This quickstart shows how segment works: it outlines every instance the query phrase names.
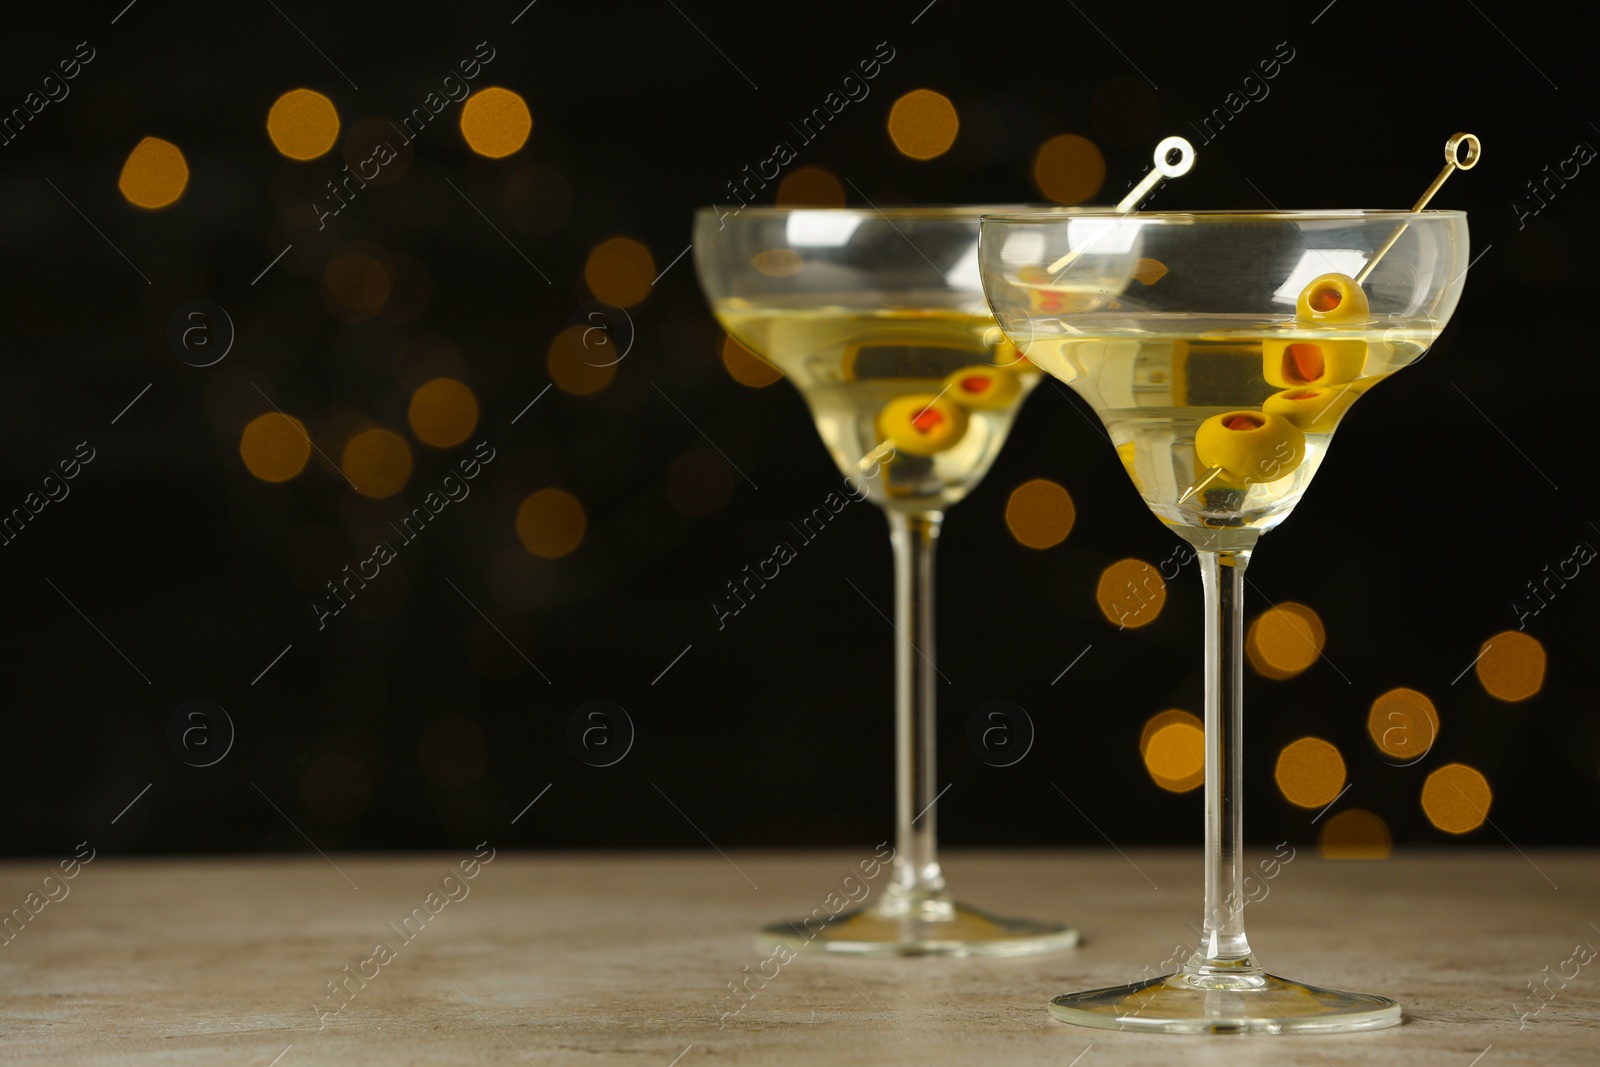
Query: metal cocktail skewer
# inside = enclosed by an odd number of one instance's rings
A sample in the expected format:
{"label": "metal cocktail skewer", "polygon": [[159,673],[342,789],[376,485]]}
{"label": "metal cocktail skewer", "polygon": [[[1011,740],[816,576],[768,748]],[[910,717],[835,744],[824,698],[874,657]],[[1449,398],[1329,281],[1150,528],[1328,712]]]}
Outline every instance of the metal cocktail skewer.
{"label": "metal cocktail skewer", "polygon": [[[1481,158],[1481,143],[1475,135],[1468,133],[1456,133],[1445,144],[1445,165],[1411,209],[1411,213],[1420,213],[1452,173],[1458,170],[1471,170]],[[1408,222],[1401,222],[1353,279],[1357,285],[1363,284],[1381,259],[1398,241],[1408,227]],[[1210,467],[1193,483],[1187,488],[1178,501],[1179,506],[1201,491],[1223,472],[1223,467]],[[1466,150],[1464,156],[1460,150],[1464,144]]]}
{"label": "metal cocktail skewer", "polygon": [[[1153,156],[1154,166],[1145,176],[1114,208],[1117,214],[1125,216],[1135,211],[1163,179],[1181,177],[1192,169],[1195,159],[1195,152],[1191,144],[1182,137],[1170,136],[1158,143]],[[1053,275],[1061,272],[1094,246],[1092,240],[1082,248],[1071,250],[1047,267],[1047,272]]]}
{"label": "metal cocktail skewer", "polygon": [[[1145,176],[1114,208],[1117,214],[1125,216],[1135,211],[1163,179],[1180,177],[1193,168],[1196,153],[1192,145],[1183,137],[1169,136],[1157,144],[1153,157],[1154,166]],[[863,472],[882,460],[893,451],[892,441],[885,439],[857,462],[857,472]],[[1049,266],[1048,271],[1053,274],[1058,273],[1091,248],[1093,240],[1083,248],[1071,251]],[[913,418],[920,418],[928,410],[925,408]]]}
{"label": "metal cocktail skewer", "polygon": [[[1471,170],[1481,157],[1481,145],[1477,137],[1469,133],[1457,133],[1448,140],[1445,147],[1445,166],[1411,209],[1412,214],[1422,211],[1452,173],[1458,170]],[[1353,280],[1362,285],[1381,259],[1396,243],[1409,225],[1402,221]],[[1466,146],[1465,157],[1459,155],[1462,144]]]}

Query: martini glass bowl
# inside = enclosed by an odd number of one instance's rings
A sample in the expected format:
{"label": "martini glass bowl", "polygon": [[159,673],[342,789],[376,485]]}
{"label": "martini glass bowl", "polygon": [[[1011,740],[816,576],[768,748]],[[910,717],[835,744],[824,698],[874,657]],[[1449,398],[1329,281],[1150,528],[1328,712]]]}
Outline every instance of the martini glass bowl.
{"label": "martini glass bowl", "polygon": [[936,854],[934,553],[944,514],[979,482],[999,454],[1018,407],[1042,377],[1003,336],[988,309],[978,273],[979,207],[870,209],[746,208],[734,215],[708,208],[697,215],[693,246],[699,278],[716,316],[731,336],[784,372],[805,398],[819,433],[855,499],[870,499],[887,514],[895,559],[896,707],[896,848],[889,885],[864,907],[832,916],[825,911],[763,928],[762,944],[856,955],[1010,956],[1048,951],[1076,944],[1077,932],[1056,923],[997,918],[952,900]]}
{"label": "martini glass bowl", "polygon": [[[1027,359],[1072,387],[1098,414],[1124,466],[1152,512],[1198,551],[1205,596],[1205,907],[1199,945],[1176,973],[1127,985],[1057,996],[1049,1009],[1061,1021],[1100,1028],[1188,1033],[1329,1032],[1374,1029],[1400,1022],[1400,1006],[1387,998],[1288,981],[1265,972],[1247,941],[1243,922],[1242,785],[1243,596],[1246,566],[1261,534],[1286,519],[1322,464],[1342,416],[1367,388],[1424,355],[1460,299],[1469,260],[1466,216],[1459,212],[1219,212],[986,217],[982,224],[981,270],[991,306],[1001,326]],[[1387,471],[1372,471],[1336,486],[1363,515],[1374,507],[1370,489]]]}

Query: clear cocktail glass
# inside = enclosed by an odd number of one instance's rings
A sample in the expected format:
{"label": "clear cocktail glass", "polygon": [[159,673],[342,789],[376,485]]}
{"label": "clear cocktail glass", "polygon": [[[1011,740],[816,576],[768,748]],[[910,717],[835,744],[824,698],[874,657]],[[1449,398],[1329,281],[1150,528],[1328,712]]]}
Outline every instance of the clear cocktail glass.
{"label": "clear cocktail glass", "polygon": [[[1283,980],[1262,969],[1245,937],[1242,838],[1242,621],[1245,572],[1259,536],[1285,519],[1317,473],[1344,413],[1365,390],[1423,355],[1450,317],[1461,295],[1469,260],[1466,216],[1455,211],[1214,212],[985,217],[982,226],[982,275],[997,320],[1028,360],[1069,385],[1098,413],[1128,473],[1154,514],[1198,550],[1205,595],[1205,911],[1199,946],[1180,971],[1154,979],[1056,997],[1049,1009],[1060,1020],[1099,1028],[1216,1033],[1364,1030],[1397,1024],[1401,1010],[1393,1000]],[[1373,479],[1360,479],[1362,512],[1371,509]]]}
{"label": "clear cocktail glass", "polygon": [[887,515],[895,560],[897,846],[890,885],[859,910],[777,923],[762,930],[763,943],[849,954],[999,956],[1048,951],[1076,944],[1077,932],[1056,923],[997,918],[955,902],[947,890],[936,852],[934,553],[944,514],[980,481],[1000,451],[1019,406],[1041,377],[999,331],[984,299],[978,272],[979,207],[874,209],[746,208],[733,217],[708,208],[697,215],[693,248],[700,281],[719,321],[734,338],[781,369],[808,402],[819,434],[855,496],[870,499]]}

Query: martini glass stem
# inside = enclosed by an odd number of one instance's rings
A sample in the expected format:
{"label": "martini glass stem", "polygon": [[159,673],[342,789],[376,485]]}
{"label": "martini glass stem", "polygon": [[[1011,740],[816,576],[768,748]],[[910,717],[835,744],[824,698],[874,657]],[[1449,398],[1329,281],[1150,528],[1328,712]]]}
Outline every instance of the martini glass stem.
{"label": "martini glass stem", "polygon": [[943,513],[887,511],[895,560],[896,690],[896,756],[897,844],[893,885],[903,894],[922,899],[941,896],[946,884],[938,864],[935,803],[938,793],[936,778],[936,684],[934,612],[934,559]]}
{"label": "martini glass stem", "polygon": [[1206,692],[1205,707],[1205,914],[1200,945],[1188,968],[1192,971],[1256,971],[1243,925],[1242,782],[1243,599],[1244,574],[1251,553],[1247,550],[1199,551],[1205,599]]}

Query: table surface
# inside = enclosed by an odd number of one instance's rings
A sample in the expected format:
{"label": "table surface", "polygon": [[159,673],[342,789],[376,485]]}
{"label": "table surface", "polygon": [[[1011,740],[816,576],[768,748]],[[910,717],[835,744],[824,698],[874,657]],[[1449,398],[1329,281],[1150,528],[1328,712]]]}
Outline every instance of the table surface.
{"label": "table surface", "polygon": [[[1052,1021],[1043,1006],[1057,992],[1116,984],[1162,967],[1201,911],[1198,851],[951,852],[945,867],[959,898],[999,914],[1063,918],[1082,930],[1083,944],[1062,954],[1005,960],[795,958],[736,1012],[728,984],[762,968],[752,931],[766,921],[811,913],[872,853],[754,853],[546,854],[502,851],[461,879],[462,854],[127,860],[100,855],[65,882],[50,860],[0,864],[0,915],[12,915],[0,953],[6,1009],[0,1016],[0,1063],[127,1064],[561,1064],[695,1067],[696,1063],[842,1065],[1081,1064],[1506,1064],[1600,1063],[1600,962],[1574,963],[1576,945],[1600,947],[1600,853],[1578,851],[1421,851],[1382,861],[1323,861],[1305,846],[1246,910],[1253,947],[1268,968],[1287,977],[1396,997],[1406,1010],[1402,1026],[1372,1033],[1307,1037],[1186,1037],[1085,1030]],[[345,984],[347,1001],[333,999],[327,986],[358,970],[372,978]]]}

